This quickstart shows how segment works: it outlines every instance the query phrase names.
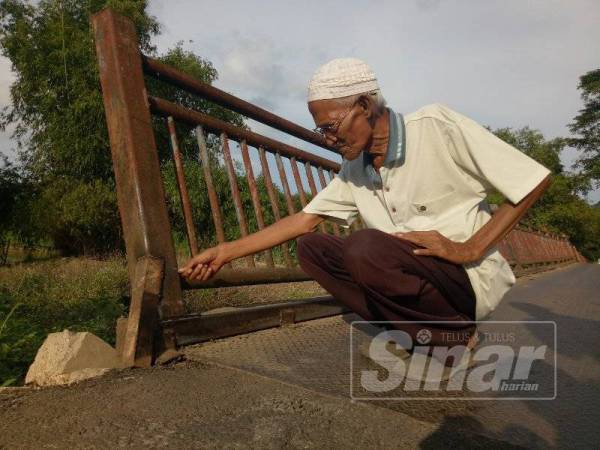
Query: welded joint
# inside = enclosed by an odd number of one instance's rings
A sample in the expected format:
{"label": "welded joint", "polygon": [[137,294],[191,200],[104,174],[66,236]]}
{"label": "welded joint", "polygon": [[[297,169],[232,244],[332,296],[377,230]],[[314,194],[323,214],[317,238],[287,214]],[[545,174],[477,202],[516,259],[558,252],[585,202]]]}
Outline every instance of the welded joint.
{"label": "welded joint", "polygon": [[296,315],[296,313],[294,309],[289,308],[287,309],[282,309],[280,312],[280,326],[286,326],[291,325],[295,323]]}

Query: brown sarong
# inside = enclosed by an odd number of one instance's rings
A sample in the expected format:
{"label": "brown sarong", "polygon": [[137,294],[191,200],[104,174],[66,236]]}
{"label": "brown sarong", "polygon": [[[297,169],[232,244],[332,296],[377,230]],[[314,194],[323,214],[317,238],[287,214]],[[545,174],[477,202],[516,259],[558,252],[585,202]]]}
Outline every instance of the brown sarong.
{"label": "brown sarong", "polygon": [[475,319],[476,298],[464,266],[433,256],[415,255],[412,250],[421,246],[375,229],[362,229],[345,238],[316,232],[305,234],[298,239],[298,254],[300,266],[336,299],[367,321],[447,321],[452,323],[427,325],[417,323],[391,324],[385,327],[399,329],[410,334],[414,342],[419,331],[427,327],[431,332],[431,339],[427,345],[442,345],[451,347],[455,345],[466,345],[475,328],[474,324],[468,322]]}

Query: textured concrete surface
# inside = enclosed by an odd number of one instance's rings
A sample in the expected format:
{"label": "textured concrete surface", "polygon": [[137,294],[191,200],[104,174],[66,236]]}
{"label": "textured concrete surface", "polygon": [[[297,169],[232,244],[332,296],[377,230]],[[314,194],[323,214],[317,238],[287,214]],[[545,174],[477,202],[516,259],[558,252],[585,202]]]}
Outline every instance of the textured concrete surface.
{"label": "textured concrete surface", "polygon": [[[349,375],[347,363],[349,316],[330,318],[213,342],[186,349],[189,361],[158,369],[122,371],[67,387],[0,391],[0,448],[422,448],[515,448],[519,447],[596,448],[599,441],[600,361],[598,347],[600,312],[600,265],[579,264],[522,279],[494,315],[494,320],[553,320],[558,325],[558,397],[550,401],[497,401],[481,402],[458,400],[465,393],[456,393],[444,401],[352,402],[349,398]],[[544,342],[550,337],[533,329],[525,329],[534,340]]]}
{"label": "textured concrete surface", "polygon": [[[468,392],[440,393],[448,399],[440,401],[427,400],[413,401],[377,401],[375,405],[436,425],[450,434],[459,430],[526,447],[593,448],[600,442],[600,428],[596,425],[600,417],[600,351],[598,345],[600,333],[600,265],[578,264],[522,278],[490,319],[497,321],[551,321],[557,324],[557,366],[555,371],[553,355],[537,367],[531,378],[541,385],[552,388],[555,372],[557,376],[557,395],[555,400],[479,401],[464,401],[473,394]],[[298,324],[287,328],[260,332],[190,347],[186,351],[191,359],[216,361],[227,366],[240,368],[350,400],[350,358],[349,323],[360,318],[352,314]],[[529,345],[554,347],[553,327],[525,324],[506,326]],[[480,328],[493,333],[500,327],[489,324]],[[423,397],[424,392],[414,392],[413,397]],[[361,366],[354,363],[354,373]]]}

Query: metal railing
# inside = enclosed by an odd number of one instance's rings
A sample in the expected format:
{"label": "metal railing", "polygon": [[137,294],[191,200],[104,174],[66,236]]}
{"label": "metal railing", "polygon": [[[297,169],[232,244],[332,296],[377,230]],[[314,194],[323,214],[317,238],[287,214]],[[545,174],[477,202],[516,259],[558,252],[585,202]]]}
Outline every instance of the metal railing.
{"label": "metal railing", "polygon": [[[131,21],[107,9],[92,17],[103,95],[132,291],[129,317],[125,326],[121,326],[119,349],[125,362],[130,365],[149,366],[160,351],[181,344],[269,327],[277,324],[309,319],[344,312],[344,308],[329,297],[242,309],[237,313],[187,315],[183,304],[182,289],[297,281],[310,279],[296,264],[286,243],[282,244],[283,265],[276,265],[271,248],[262,254],[266,266],[258,266],[253,256],[245,257],[245,268],[225,267],[209,281],[189,283],[179,277],[174,245],[167,210],[151,115],[163,117],[168,130],[190,254],[198,254],[199,248],[177,132],[177,122],[194,128],[199,160],[203,169],[217,242],[225,242],[224,222],[209,160],[207,135],[218,137],[241,237],[249,234],[248,212],[244,210],[230,148],[230,141],[238,142],[258,230],[267,226],[260,202],[256,176],[251,165],[251,151],[258,157],[274,221],[296,212],[286,163],[291,169],[295,190],[303,208],[308,202],[307,192],[313,197],[332,180],[340,169],[339,163],[160,98],[148,96],[143,75],[150,76],[314,145],[330,150],[320,135],[196,79],[141,53],[135,29]],[[567,240],[516,228],[499,245],[501,252],[520,272],[535,265],[579,260],[580,256]],[[276,189],[269,168],[269,157],[274,161],[281,183],[287,211],[281,210]],[[320,230],[340,235],[342,231],[336,223],[322,223]],[[307,190],[302,181],[302,169],[308,184]],[[363,227],[361,221],[356,220],[354,229]]]}
{"label": "metal railing", "polygon": [[585,262],[585,259],[569,241],[565,235],[561,235],[533,230],[519,225],[517,225],[503,240],[498,243],[498,247],[501,254],[507,259],[517,276],[549,266],[570,262]]}

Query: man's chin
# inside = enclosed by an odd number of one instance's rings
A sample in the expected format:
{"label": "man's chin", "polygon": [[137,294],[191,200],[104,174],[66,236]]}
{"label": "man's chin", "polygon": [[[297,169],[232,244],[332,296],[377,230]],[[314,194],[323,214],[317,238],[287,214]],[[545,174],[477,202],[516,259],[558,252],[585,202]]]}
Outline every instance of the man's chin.
{"label": "man's chin", "polygon": [[342,150],[340,151],[342,158],[350,161],[355,159],[360,155],[361,151],[357,151],[352,149],[351,149],[344,151]]}

